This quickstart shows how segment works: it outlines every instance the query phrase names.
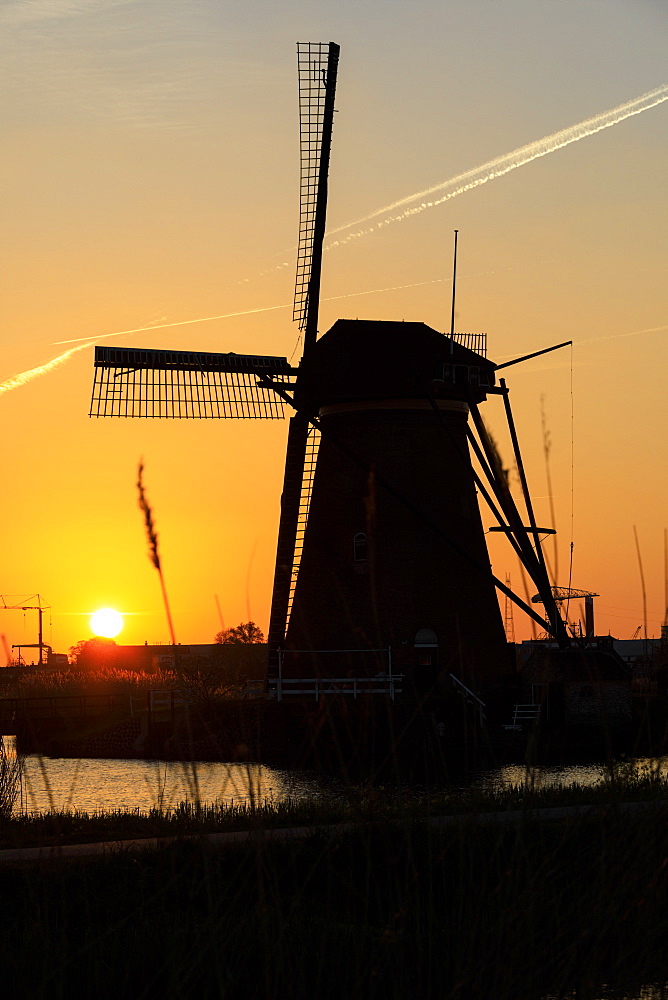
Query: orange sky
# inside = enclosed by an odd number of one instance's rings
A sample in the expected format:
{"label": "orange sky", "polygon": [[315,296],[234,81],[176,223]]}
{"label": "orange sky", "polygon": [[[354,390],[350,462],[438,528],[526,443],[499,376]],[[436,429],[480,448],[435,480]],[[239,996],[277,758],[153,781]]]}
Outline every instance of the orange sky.
{"label": "orange sky", "polygon": [[[57,342],[160,323],[280,306],[291,302],[297,225],[298,155],[295,40],[332,38],[342,45],[331,175],[329,221],[333,228],[665,84],[666,11],[653,2],[549,5],[522,0],[391,3],[383,1],[273,5],[267,2],[192,5],[144,0],[8,0],[0,14],[6,87],[0,102],[5,137],[0,381],[44,363],[67,349]],[[628,637],[644,619],[633,526],[637,526],[646,580],[648,633],[657,635],[664,612],[663,532],[666,525],[666,281],[665,134],[668,104],[662,104],[434,208],[325,254],[321,329],[341,317],[421,320],[441,330],[448,329],[452,230],[460,230],[457,329],[488,332],[489,357],[500,361],[572,338],[574,347],[509,370],[507,378],[539,521],[550,521],[540,411],[545,410],[559,541],[558,584],[567,585],[570,541],[574,542],[573,587],[596,590],[598,630]],[[107,605],[128,615],[120,642],[169,641],[158,581],[148,558],[134,482],[140,457],[155,514],[178,640],[208,642],[219,627],[214,595],[218,594],[227,625],[251,618],[267,626],[287,422],[90,421],[92,349],[86,347],[50,374],[0,395],[4,478],[0,594],[41,594],[53,610],[44,638],[60,651],[89,635],[88,615]],[[110,340],[119,345],[293,355],[297,337],[289,307]],[[1,627],[10,643],[36,641],[35,613],[4,612]],[[521,588],[516,564],[494,539],[494,572]],[[499,401],[491,398],[484,411],[510,463]],[[518,636],[531,633],[516,613]]]}

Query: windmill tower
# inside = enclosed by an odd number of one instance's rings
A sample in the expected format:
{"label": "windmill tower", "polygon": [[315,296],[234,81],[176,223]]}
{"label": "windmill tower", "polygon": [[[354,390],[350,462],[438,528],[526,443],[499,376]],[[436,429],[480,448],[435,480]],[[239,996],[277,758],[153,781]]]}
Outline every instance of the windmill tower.
{"label": "windmill tower", "polygon": [[[552,596],[524,478],[528,528],[513,502],[478,409],[489,393],[502,395],[521,469],[505,382],[495,385],[498,366],[487,359],[483,335],[444,335],[422,323],[340,320],[318,339],[318,305],[327,202],[327,187],[339,48],[336,44],[298,44],[301,139],[301,210],[294,316],[303,332],[303,355],[298,368],[279,357],[96,347],[91,416],[277,419],[287,402],[294,410],[289,426],[269,632],[268,686],[281,694],[289,680],[328,678],[390,678],[402,673],[417,690],[433,688],[439,675],[453,673],[480,692],[491,689],[506,672],[506,639],[495,589],[507,595],[563,643],[568,641]],[[544,599],[547,622],[491,573],[476,493],[483,495]]]}

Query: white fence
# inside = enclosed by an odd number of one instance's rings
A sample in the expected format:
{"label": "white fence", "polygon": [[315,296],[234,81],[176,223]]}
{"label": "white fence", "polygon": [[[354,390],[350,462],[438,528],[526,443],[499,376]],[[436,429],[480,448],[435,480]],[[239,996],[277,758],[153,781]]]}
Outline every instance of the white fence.
{"label": "white fence", "polygon": [[384,695],[395,701],[396,695],[402,692],[403,674],[393,674],[391,647],[378,649],[288,650],[287,654],[325,654],[336,655],[340,658],[348,658],[350,654],[384,654],[387,658],[387,669],[372,676],[343,677],[333,676],[307,677],[283,677],[284,651],[278,649],[278,677],[268,682],[267,688],[269,696],[281,701],[287,696],[306,695],[318,700],[321,696],[332,695],[342,695],[357,698],[362,695]]}

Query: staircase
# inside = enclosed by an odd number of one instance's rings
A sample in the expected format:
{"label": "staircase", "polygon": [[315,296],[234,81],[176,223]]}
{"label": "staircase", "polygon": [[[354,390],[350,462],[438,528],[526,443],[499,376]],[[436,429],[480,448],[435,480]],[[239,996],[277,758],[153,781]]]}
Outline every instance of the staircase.
{"label": "staircase", "polygon": [[541,704],[528,703],[514,705],[512,723],[503,727],[506,730],[521,731],[527,728],[532,728],[538,725],[541,713]]}
{"label": "staircase", "polygon": [[469,688],[451,672],[450,676],[453,686],[457,692],[464,700],[468,704],[472,705],[478,714],[478,719],[481,730],[483,728],[486,720],[486,704]]}

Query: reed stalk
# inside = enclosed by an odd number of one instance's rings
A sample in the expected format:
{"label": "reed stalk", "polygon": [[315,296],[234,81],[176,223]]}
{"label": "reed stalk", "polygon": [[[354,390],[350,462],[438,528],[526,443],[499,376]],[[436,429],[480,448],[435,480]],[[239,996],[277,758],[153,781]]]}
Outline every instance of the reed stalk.
{"label": "reed stalk", "polygon": [[139,461],[137,485],[139,499],[138,503],[144,517],[144,522],[149,548],[149,558],[158,573],[171,642],[175,649],[176,641],[169,601],[160,559],[158,537],[153,516],[153,511],[147,498],[143,480],[144,467],[143,459]]}
{"label": "reed stalk", "polygon": [[23,788],[24,756],[18,753],[9,754],[4,738],[0,735],[0,820],[7,820],[11,815]]}
{"label": "reed stalk", "polygon": [[[179,660],[178,650],[168,596],[161,564],[158,542],[158,538],[152,509],[147,498],[143,480],[144,465],[141,459],[138,468],[137,488],[139,497],[138,502],[144,517],[144,522],[149,548],[149,557],[158,574],[174,657],[174,671],[179,679],[183,681],[183,674]],[[188,762],[183,762],[184,774],[189,781],[191,794],[199,808],[200,794],[198,777],[194,759]],[[192,750],[194,746],[190,715],[186,713],[186,722],[191,750],[191,759],[194,756]]]}

